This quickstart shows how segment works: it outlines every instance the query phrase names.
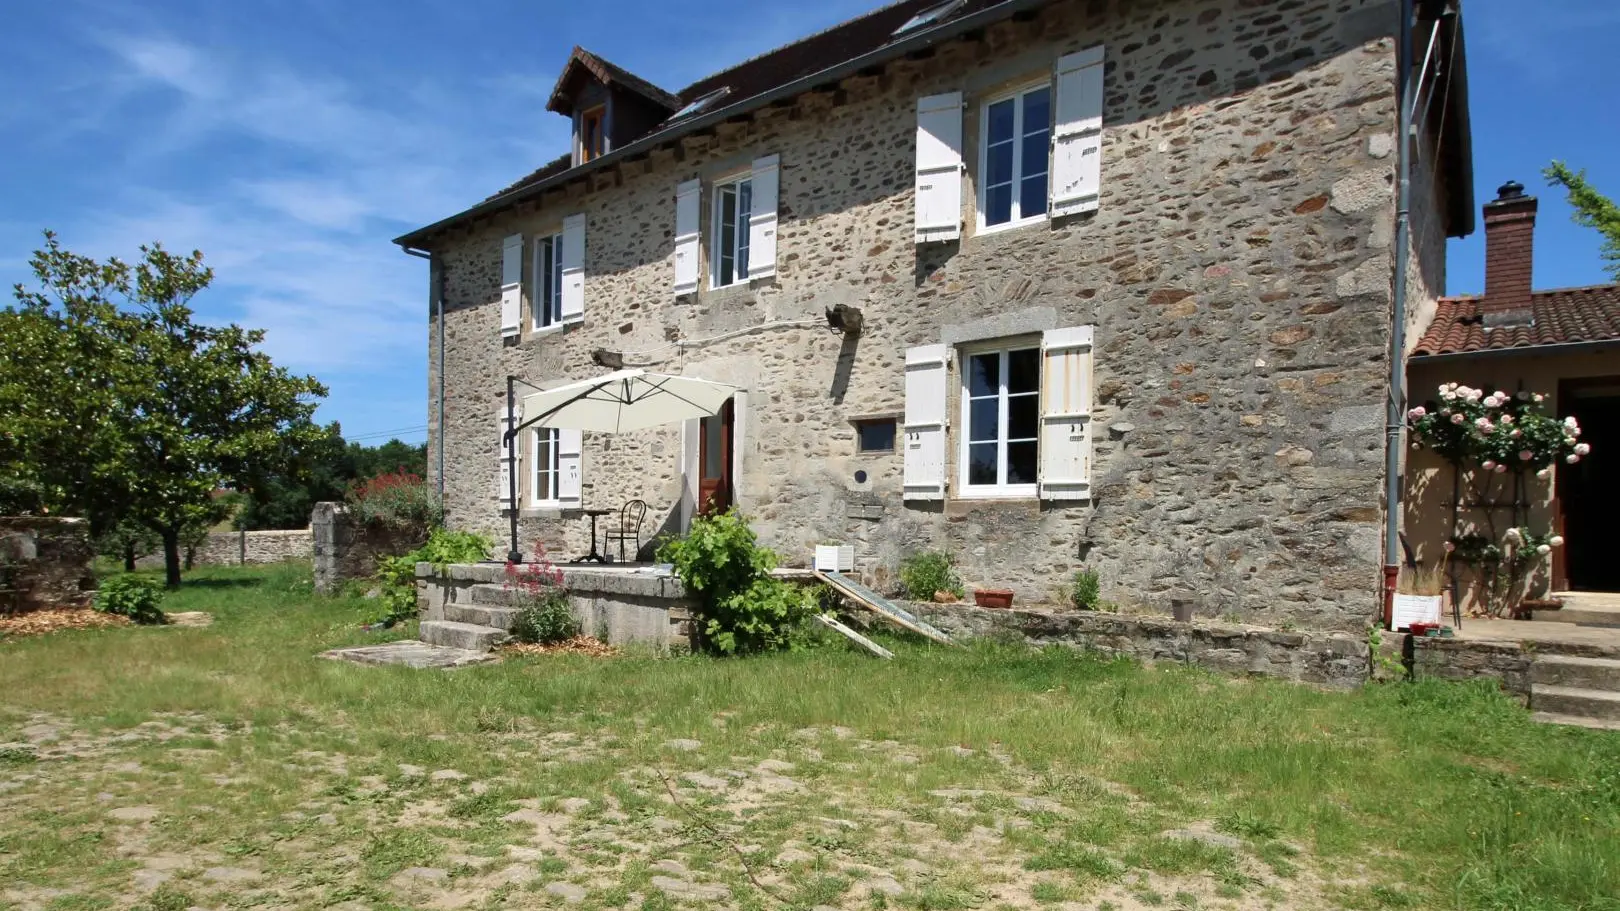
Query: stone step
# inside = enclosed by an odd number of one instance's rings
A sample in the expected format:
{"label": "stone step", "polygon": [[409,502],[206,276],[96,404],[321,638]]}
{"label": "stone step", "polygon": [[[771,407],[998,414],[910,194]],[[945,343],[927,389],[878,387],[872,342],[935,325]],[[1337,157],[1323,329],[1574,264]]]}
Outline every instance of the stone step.
{"label": "stone step", "polygon": [[1536,712],[1576,716],[1606,721],[1620,721],[1620,692],[1610,692],[1572,687],[1534,685],[1532,689],[1531,706]]}
{"label": "stone step", "polygon": [[1548,712],[1534,712],[1531,716],[1532,720],[1539,723],[1575,726],[1598,730],[1613,731],[1620,731],[1620,721],[1598,719],[1583,716],[1565,715]]}
{"label": "stone step", "polygon": [[518,610],[514,608],[487,606],[475,604],[447,604],[444,611],[446,620],[510,631]]}
{"label": "stone step", "polygon": [[1620,627],[1620,596],[1612,593],[1564,592],[1552,596],[1564,602],[1564,606],[1559,610],[1534,612],[1533,620],[1539,622],[1555,622],[1585,626]]}
{"label": "stone step", "polygon": [[516,603],[519,592],[507,588],[502,584],[481,583],[473,585],[470,589],[470,600],[472,605],[492,607],[511,607]]}
{"label": "stone step", "polygon": [[1583,657],[1562,655],[1538,655],[1531,665],[1531,682],[1536,687],[1548,686],[1620,692],[1620,661],[1612,658]]}
{"label": "stone step", "polygon": [[468,623],[447,620],[443,621],[422,621],[418,627],[421,640],[431,645],[469,650],[488,651],[507,638],[506,632],[500,629]]}

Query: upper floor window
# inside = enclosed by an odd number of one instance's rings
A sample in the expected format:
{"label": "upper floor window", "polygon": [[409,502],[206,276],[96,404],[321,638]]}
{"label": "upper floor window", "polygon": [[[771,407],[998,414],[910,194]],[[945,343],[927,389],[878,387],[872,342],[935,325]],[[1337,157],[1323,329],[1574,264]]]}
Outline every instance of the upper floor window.
{"label": "upper floor window", "polygon": [[531,296],[532,328],[536,330],[552,326],[562,326],[562,264],[563,234],[536,237],[533,258],[533,292]]}
{"label": "upper floor window", "polygon": [[750,218],[753,183],[751,177],[745,177],[717,184],[714,190],[714,208],[712,250],[712,274],[711,287],[718,288],[746,281],[749,273]]}
{"label": "upper floor window", "polygon": [[965,353],[961,364],[963,427],[961,461],[962,486],[966,495],[997,496],[1035,496],[1037,482],[1041,353],[1039,346]]}
{"label": "upper floor window", "polygon": [[1026,224],[1044,218],[1047,212],[1049,193],[1048,167],[1051,129],[1051,85],[1041,85],[1024,89],[1009,96],[989,101],[981,108],[978,219],[980,229]]}
{"label": "upper floor window", "polygon": [[560,449],[559,430],[551,428],[536,428],[533,433],[533,457],[531,461],[533,472],[530,487],[532,505],[556,503],[560,498],[559,490],[560,468],[559,457]]}
{"label": "upper floor window", "polygon": [[584,163],[605,154],[605,126],[606,106],[598,106],[580,113],[579,142],[580,148],[579,163]]}

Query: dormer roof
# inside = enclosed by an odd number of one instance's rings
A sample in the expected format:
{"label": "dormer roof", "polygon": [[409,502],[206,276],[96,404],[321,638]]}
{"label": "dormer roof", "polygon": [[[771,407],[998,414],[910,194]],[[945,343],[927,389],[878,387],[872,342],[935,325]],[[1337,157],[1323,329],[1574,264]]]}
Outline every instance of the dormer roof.
{"label": "dormer roof", "polygon": [[547,104],[547,110],[567,115],[574,113],[573,102],[582,79],[591,78],[610,88],[618,88],[634,93],[671,112],[680,108],[683,103],[676,96],[591,52],[576,45],[571,52]]}

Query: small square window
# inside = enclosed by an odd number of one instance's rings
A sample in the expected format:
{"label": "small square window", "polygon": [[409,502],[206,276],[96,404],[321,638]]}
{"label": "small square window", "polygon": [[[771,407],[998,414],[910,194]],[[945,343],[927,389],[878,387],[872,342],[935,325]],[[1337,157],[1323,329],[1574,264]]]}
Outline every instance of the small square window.
{"label": "small square window", "polygon": [[857,452],[891,452],[895,450],[896,436],[896,423],[893,418],[859,420],[855,422],[857,434]]}
{"label": "small square window", "polygon": [[580,148],[579,161],[580,165],[604,154],[606,150],[605,127],[606,111],[605,106],[598,106],[580,114],[579,143]]}

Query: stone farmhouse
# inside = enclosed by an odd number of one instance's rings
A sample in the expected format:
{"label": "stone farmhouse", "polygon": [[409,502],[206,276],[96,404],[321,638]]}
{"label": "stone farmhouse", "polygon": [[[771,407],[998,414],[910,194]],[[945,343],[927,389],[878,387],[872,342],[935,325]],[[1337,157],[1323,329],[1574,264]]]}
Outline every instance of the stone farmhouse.
{"label": "stone farmhouse", "polygon": [[[1411,249],[1395,250],[1398,2],[1370,0],[903,0],[669,92],[581,48],[566,60],[547,109],[573,121],[572,149],[489,199],[395,241],[430,260],[430,419],[449,525],[500,534],[515,508],[525,549],[540,540],[555,560],[585,553],[592,533],[582,511],[642,499],[651,507],[640,556],[658,533],[679,533],[699,509],[735,505],[789,564],[805,565],[815,544],[853,543],[857,569],[881,588],[910,551],[948,550],[969,585],[1012,588],[1025,603],[1055,597],[1077,568],[1097,569],[1105,598],[1153,607],[1182,589],[1198,592],[1204,614],[1356,630],[1379,610],[1386,408],[1395,261],[1409,257],[1408,311],[1415,330],[1431,319],[1445,283],[1445,238],[1470,233],[1474,220],[1462,27],[1454,2],[1417,3],[1413,69],[1426,87],[1415,127]],[[509,375],[526,391],[588,378],[622,365],[734,384],[743,391],[715,418],[621,435],[526,431],[512,459],[502,446]],[[507,496],[506,472],[518,473],[517,502]]]}

